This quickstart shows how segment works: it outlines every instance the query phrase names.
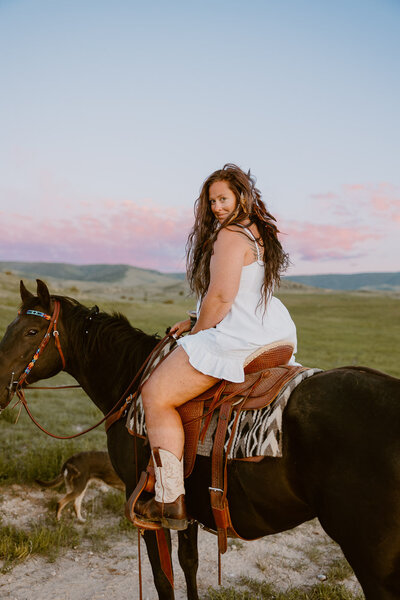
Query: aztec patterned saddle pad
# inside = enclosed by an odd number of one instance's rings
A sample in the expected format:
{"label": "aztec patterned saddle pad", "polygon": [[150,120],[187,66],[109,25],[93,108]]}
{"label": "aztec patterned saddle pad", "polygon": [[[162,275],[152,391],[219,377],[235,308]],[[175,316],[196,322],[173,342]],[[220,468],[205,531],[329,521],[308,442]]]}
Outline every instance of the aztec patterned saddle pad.
{"label": "aztec patterned saddle pad", "polygon": [[[311,368],[299,373],[285,385],[272,403],[264,409],[241,411],[228,458],[236,459],[263,456],[282,457],[282,415],[292,392],[301,381],[321,371],[321,369]],[[198,442],[197,455],[207,456],[211,455],[218,418],[218,410],[216,410],[209,425],[204,442]],[[142,402],[140,395],[137,400],[136,411],[136,434],[145,438],[147,434]],[[132,405],[128,412],[126,426],[130,432],[134,434],[134,406]],[[171,346],[167,346],[154,363],[147,377],[162,358],[171,350],[175,343],[174,341]],[[233,414],[229,423],[226,438],[226,446],[230,437],[235,416]]]}

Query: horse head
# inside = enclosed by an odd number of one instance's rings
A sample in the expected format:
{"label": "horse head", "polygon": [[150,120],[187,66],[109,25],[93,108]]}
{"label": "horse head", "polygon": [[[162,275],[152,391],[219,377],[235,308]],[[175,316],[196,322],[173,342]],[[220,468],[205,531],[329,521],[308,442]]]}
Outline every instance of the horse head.
{"label": "horse head", "polygon": [[56,326],[50,331],[50,325],[54,319],[55,309],[59,310],[59,303],[55,298],[50,296],[49,290],[43,281],[37,279],[37,287],[36,296],[27,290],[22,281],[20,283],[21,307],[15,319],[10,323],[0,344],[0,410],[4,409],[10,402],[18,386],[22,387],[28,383],[33,383],[39,380],[51,377],[60,371],[63,367],[63,360],[56,344]]}

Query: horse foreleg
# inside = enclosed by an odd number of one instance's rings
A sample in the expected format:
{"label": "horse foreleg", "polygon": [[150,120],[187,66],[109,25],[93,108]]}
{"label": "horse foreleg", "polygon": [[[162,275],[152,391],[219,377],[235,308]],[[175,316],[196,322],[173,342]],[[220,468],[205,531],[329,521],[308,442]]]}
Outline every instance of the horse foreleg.
{"label": "horse foreleg", "polygon": [[[147,551],[151,565],[155,586],[158,593],[159,600],[174,600],[175,596],[173,587],[164,573],[161,567],[160,559],[156,535],[154,531],[146,530],[143,536],[145,540]],[[169,552],[171,557],[171,538],[169,530],[163,530],[165,531]]]}
{"label": "horse foreleg", "polygon": [[178,538],[179,542],[178,549],[178,555],[180,564],[185,576],[187,588],[187,596],[188,600],[199,600],[196,576],[197,576],[198,562],[198,523],[190,523],[185,531],[178,531]]}

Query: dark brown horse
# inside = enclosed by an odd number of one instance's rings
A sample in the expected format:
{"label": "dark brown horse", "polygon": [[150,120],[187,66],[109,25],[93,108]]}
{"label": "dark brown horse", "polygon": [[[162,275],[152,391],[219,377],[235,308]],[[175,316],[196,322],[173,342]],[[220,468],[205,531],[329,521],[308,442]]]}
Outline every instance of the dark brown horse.
{"label": "dark brown horse", "polygon": [[[320,373],[302,382],[293,393],[283,418],[283,458],[266,458],[257,464],[235,461],[229,463],[228,494],[234,528],[245,538],[257,538],[289,529],[307,520],[318,517],[325,531],[339,544],[352,567],[368,600],[392,600],[400,598],[400,380],[367,368],[348,367]],[[46,285],[38,281],[37,296],[32,295],[21,285],[22,308],[20,313],[8,327],[0,346],[0,408],[6,407],[14,393],[15,385],[38,347],[48,327],[48,321],[39,315],[26,312],[33,309],[51,315],[57,299],[60,303],[61,310],[57,328],[65,360],[65,370],[75,378],[105,415],[124,391],[146,356],[157,343],[157,339],[131,327],[124,317],[99,313],[90,320],[91,312],[76,301],[60,296],[50,296]],[[210,459],[198,456],[193,473],[186,482],[188,512],[193,518],[211,529],[215,528],[209,501]],[[136,485],[133,442],[122,421],[118,421],[108,431],[108,448],[114,468],[125,483],[128,497]],[[189,600],[197,600],[196,574],[198,561],[196,524],[191,524],[187,530],[179,533],[179,559],[186,577]],[[62,369],[63,362],[52,338],[28,375],[29,383],[52,376]],[[173,590],[161,570],[153,532],[146,532],[145,537],[159,599],[174,599]],[[139,472],[145,467],[148,457],[148,447],[139,441]]]}

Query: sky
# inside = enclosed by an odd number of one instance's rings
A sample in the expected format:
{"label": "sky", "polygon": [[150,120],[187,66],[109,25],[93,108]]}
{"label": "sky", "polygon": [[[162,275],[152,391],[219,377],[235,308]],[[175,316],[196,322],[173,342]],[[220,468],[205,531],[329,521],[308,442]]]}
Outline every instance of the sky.
{"label": "sky", "polygon": [[291,256],[290,275],[400,270],[400,0],[201,0],[136,2],[119,0],[0,0],[0,261],[30,261],[125,264],[171,272],[185,269],[185,242],[193,222],[193,206],[205,177],[229,161],[252,171],[267,207],[278,220],[283,247]]}

